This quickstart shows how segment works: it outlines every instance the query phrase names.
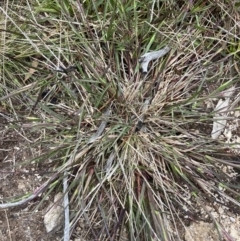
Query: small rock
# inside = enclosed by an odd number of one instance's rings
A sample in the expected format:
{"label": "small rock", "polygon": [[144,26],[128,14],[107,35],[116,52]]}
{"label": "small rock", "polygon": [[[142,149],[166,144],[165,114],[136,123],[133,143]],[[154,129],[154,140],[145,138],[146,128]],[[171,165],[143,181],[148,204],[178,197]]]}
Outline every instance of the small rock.
{"label": "small rock", "polygon": [[59,193],[55,195],[54,199],[54,203],[50,203],[49,207],[47,208],[47,212],[44,217],[44,224],[46,229],[48,233],[52,231],[55,228],[60,225],[63,219],[63,214],[64,210],[62,202],[63,194],[61,193]]}

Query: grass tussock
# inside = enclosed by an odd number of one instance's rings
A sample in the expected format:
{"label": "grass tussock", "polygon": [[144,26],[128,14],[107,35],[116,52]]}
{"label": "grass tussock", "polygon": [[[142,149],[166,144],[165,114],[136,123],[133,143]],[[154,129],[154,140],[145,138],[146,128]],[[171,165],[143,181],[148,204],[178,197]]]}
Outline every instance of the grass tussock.
{"label": "grass tussock", "polygon": [[[179,226],[186,224],[186,216],[191,220],[195,220],[205,202],[212,202],[215,194],[224,196],[224,200],[239,205],[233,184],[229,185],[230,178],[218,167],[222,164],[233,165],[238,168],[238,164],[231,163],[231,159],[234,155],[224,141],[216,141],[211,139],[213,108],[207,108],[207,103],[215,104],[223,91],[232,86],[238,87],[239,69],[239,5],[234,1],[82,1],[49,1],[11,1],[0,7],[1,31],[1,72],[0,95],[2,116],[6,130],[24,138],[23,151],[31,152],[24,162],[17,161],[15,165],[28,167],[33,164],[38,168],[49,168],[54,174],[43,188],[48,194],[62,186],[63,179],[67,177],[70,214],[70,226],[73,233],[80,220],[84,220],[85,228],[83,235],[88,240],[180,240]],[[138,60],[143,53],[164,48],[167,44],[172,50],[160,60],[151,62],[147,75],[141,74]],[[229,191],[221,192],[220,185]],[[239,107],[235,104],[233,111]]]}

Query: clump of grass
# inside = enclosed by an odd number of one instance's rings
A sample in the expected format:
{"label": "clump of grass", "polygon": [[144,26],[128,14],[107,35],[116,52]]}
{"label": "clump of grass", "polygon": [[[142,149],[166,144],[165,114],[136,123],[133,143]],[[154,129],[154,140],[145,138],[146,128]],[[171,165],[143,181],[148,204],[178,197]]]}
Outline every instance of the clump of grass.
{"label": "clump of grass", "polygon": [[[11,117],[6,128],[19,132],[26,137],[26,150],[31,150],[33,155],[22,164],[47,167],[55,173],[43,188],[52,191],[61,187],[64,176],[68,178],[68,187],[65,194],[69,196],[70,218],[70,226],[73,233],[79,221],[84,219],[85,225],[84,237],[91,240],[180,240],[179,223],[185,223],[184,215],[192,220],[206,201],[212,201],[215,191],[230,201],[230,196],[218,189],[219,185],[228,186],[229,179],[216,164],[220,163],[231,165],[231,155],[226,144],[220,141],[214,141],[210,137],[213,113],[205,109],[206,102],[220,97],[220,92],[229,86],[236,84],[238,77],[236,41],[238,41],[239,29],[234,16],[238,16],[237,7],[228,3],[174,1],[146,3],[142,2],[101,1],[69,2],[45,1],[40,4],[35,0],[31,5],[9,5],[1,9],[3,25],[2,30],[2,66],[1,70],[3,79],[0,89],[2,104]],[[171,47],[170,53],[162,59],[152,64],[147,75],[142,75],[139,70],[138,57],[149,50],[158,50],[167,45]],[[240,204],[235,200],[235,206]]]}

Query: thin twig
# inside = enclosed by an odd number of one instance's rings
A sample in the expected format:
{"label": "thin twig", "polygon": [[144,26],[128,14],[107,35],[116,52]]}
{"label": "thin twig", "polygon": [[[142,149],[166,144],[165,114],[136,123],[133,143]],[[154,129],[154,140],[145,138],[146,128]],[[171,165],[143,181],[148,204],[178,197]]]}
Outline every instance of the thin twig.
{"label": "thin twig", "polygon": [[70,229],[69,212],[69,201],[67,189],[68,187],[68,181],[67,183],[68,177],[66,170],[65,172],[63,182],[63,188],[64,198],[63,202],[64,208],[65,224],[64,233],[64,241],[69,241],[70,239]]}
{"label": "thin twig", "polygon": [[5,211],[5,212],[7,223],[9,233],[9,237],[10,239],[8,240],[12,241],[12,239],[10,227],[8,216],[6,210]]}
{"label": "thin twig", "polygon": [[19,206],[25,204],[30,201],[34,199],[39,195],[47,188],[50,183],[51,183],[56,179],[57,175],[56,173],[55,175],[42,185],[34,191],[34,193],[25,199],[15,202],[10,203],[6,203],[0,204],[0,209],[2,209],[14,207]]}

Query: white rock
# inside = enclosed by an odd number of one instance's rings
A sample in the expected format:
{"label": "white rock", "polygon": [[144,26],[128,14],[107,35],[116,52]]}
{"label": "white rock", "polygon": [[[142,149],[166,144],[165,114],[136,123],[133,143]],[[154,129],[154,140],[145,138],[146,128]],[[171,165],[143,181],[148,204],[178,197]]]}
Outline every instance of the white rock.
{"label": "white rock", "polygon": [[60,225],[63,219],[63,215],[64,209],[62,203],[63,194],[61,193],[59,193],[55,195],[54,199],[54,203],[52,203],[50,204],[44,217],[44,224],[48,234],[51,231],[59,225]]}

